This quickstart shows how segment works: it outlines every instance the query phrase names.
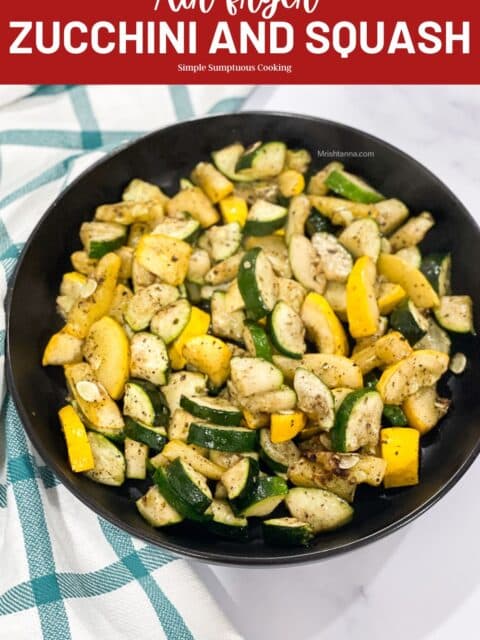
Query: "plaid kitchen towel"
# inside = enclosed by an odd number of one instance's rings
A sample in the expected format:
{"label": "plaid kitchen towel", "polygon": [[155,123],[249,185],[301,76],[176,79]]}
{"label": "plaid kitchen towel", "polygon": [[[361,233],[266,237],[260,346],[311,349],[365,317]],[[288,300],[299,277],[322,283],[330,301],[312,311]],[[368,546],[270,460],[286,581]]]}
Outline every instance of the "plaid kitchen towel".
{"label": "plaid kitchen towel", "polygon": [[[2,376],[3,417],[0,432],[0,638],[15,640],[91,640],[134,640],[235,640],[241,638],[230,625],[186,561],[174,557],[151,545],[142,543],[95,515],[66,490],[30,446],[11,399],[6,395]],[[178,120],[208,113],[232,111],[240,106],[251,87],[153,86],[57,86],[15,90],[0,87],[0,283],[2,299],[17,258],[27,237],[43,212],[71,179],[113,147],[144,132]],[[5,323],[3,313],[0,318],[2,361]]]}

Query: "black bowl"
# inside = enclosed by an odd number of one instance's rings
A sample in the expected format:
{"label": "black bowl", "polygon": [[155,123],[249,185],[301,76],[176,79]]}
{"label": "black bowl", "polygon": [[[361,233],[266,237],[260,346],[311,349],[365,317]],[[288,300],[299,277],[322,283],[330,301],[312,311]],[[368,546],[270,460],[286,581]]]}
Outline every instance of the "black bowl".
{"label": "black bowl", "polygon": [[360,489],[353,522],[339,531],[320,536],[310,549],[284,549],[265,546],[256,528],[249,543],[239,543],[214,539],[183,523],[169,530],[154,530],[139,516],[133,503],[141,488],[131,482],[117,489],[96,484],[69,469],[64,441],[58,424],[57,411],[64,402],[66,391],[60,368],[41,368],[41,356],[48,337],[62,324],[55,310],[55,299],[62,273],[70,269],[69,254],[80,247],[78,235],[80,223],[91,218],[98,203],[118,201],[123,189],[130,179],[137,176],[158,184],[169,193],[176,192],[179,178],[186,176],[197,161],[208,158],[211,151],[238,140],[249,143],[259,140],[284,140],[291,147],[308,147],[317,167],[329,161],[328,153],[357,152],[344,159],[349,169],[365,177],[388,196],[395,196],[405,201],[414,213],[430,209],[438,222],[425,243],[425,250],[451,251],[453,258],[453,291],[473,296],[476,318],[480,317],[480,300],[476,259],[480,254],[480,233],[474,221],[448,188],[414,159],[382,141],[358,130],[324,120],[293,115],[260,112],[218,116],[181,123],[150,134],[114,152],[89,169],[64,191],[48,210],[30,237],[19,260],[8,301],[7,354],[8,384],[28,435],[38,451],[72,493],[98,514],[139,538],[179,554],[211,562],[247,565],[295,563],[317,559],[349,550],[377,539],[399,528],[425,511],[450,489],[472,463],[480,448],[480,365],[479,340],[471,336],[456,340],[455,348],[468,354],[468,367],[462,376],[449,378],[446,387],[453,400],[452,409],[439,428],[425,439],[422,448],[421,482],[418,486],[389,492]]}

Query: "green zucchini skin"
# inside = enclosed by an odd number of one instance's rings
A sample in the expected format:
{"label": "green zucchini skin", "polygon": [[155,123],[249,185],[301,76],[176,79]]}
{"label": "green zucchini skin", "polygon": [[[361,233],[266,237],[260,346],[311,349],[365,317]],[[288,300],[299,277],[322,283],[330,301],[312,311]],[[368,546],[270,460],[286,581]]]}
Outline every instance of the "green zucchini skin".
{"label": "green zucchini skin", "polygon": [[130,383],[139,386],[147,395],[152,406],[154,414],[154,418],[152,426],[167,426],[170,418],[170,411],[165,397],[162,391],[153,384],[145,380],[137,378],[130,378],[127,384]]}
{"label": "green zucchini skin", "polygon": [[91,240],[88,257],[94,259],[99,259],[108,253],[114,251],[119,248],[125,244],[126,236],[123,236],[116,239],[111,240],[99,241]]}
{"label": "green zucchini skin", "polygon": [[191,398],[182,395],[180,402],[180,406],[195,417],[203,420],[210,421],[217,425],[224,426],[240,426],[243,415],[241,411],[237,410],[236,412],[219,409],[213,407],[203,406],[200,402],[196,402],[196,398]]}
{"label": "green zucchini skin", "polygon": [[229,499],[231,504],[236,513],[240,513],[242,509],[248,506],[252,495],[255,491],[255,488],[258,480],[259,470],[259,465],[256,459],[246,458],[241,461],[242,465],[247,465],[246,474],[243,485],[237,496],[237,497]]}
{"label": "green zucchini skin", "polygon": [[423,257],[420,269],[435,290],[440,296],[449,295],[451,287],[450,285],[451,275],[451,254],[433,253]]}
{"label": "green zucchini skin", "polygon": [[263,328],[254,322],[250,321],[246,321],[246,329],[249,333],[250,338],[255,352],[253,355],[256,357],[262,358],[268,361],[272,362],[272,347],[267,334]]}
{"label": "green zucchini skin", "polygon": [[130,416],[125,416],[125,435],[132,439],[145,444],[157,451],[161,451],[164,447],[167,441],[166,433],[164,427],[151,427],[140,423],[134,420]]}
{"label": "green zucchini skin", "polygon": [[187,472],[185,464],[180,458],[177,458],[165,468],[166,475],[173,490],[185,500],[198,514],[203,514],[210,505],[213,500],[204,494],[201,490],[190,478]]}
{"label": "green zucchini skin", "polygon": [[408,426],[408,421],[401,407],[396,405],[392,405],[386,404],[383,409],[382,420],[386,421],[390,426]]}
{"label": "green zucchini skin", "polygon": [[414,345],[426,335],[428,328],[428,321],[420,315],[418,311],[410,300],[405,300],[393,310],[390,316],[390,326],[401,333],[408,341],[410,345]]}
{"label": "green zucchini skin", "polygon": [[256,273],[256,265],[258,257],[261,252],[261,248],[256,247],[247,251],[241,262],[237,278],[241,295],[243,299],[250,319],[257,320],[266,316],[270,311],[262,297],[261,292],[258,285]]}
{"label": "green zucchini skin", "polygon": [[334,225],[333,225],[329,218],[323,215],[319,212],[314,209],[310,214],[306,221],[305,225],[305,229],[306,235],[310,238],[316,233],[320,232],[335,233],[338,228]]}
{"label": "green zucchini skin", "polygon": [[334,425],[330,432],[333,450],[340,452],[349,452],[348,441],[348,432],[350,416],[356,405],[359,402],[366,396],[370,394],[379,394],[372,389],[363,388],[352,392],[344,399],[336,413]]}
{"label": "green zucchini skin", "polygon": [[314,538],[314,534],[310,526],[306,523],[301,523],[298,520],[298,526],[293,526],[288,522],[296,519],[285,517],[287,518],[276,518],[263,521],[262,528],[264,541],[268,544],[274,546],[309,546]]}
{"label": "green zucchini skin", "polygon": [[330,189],[339,195],[355,202],[366,203],[366,204],[379,202],[385,199],[384,196],[362,181],[359,181],[357,177],[350,174],[342,170],[333,170],[326,179],[325,183]]}
{"label": "green zucchini skin", "polygon": [[210,449],[234,453],[251,451],[255,451],[257,447],[258,437],[256,431],[237,427],[224,427],[206,424],[201,424],[193,422],[190,426],[187,441],[190,444],[195,444]]}
{"label": "green zucchini skin", "polygon": [[211,520],[211,515],[200,513],[195,509],[181,496],[175,491],[171,484],[168,476],[164,467],[158,467],[153,474],[153,479],[165,499],[179,514],[188,519],[203,523],[207,522]]}
{"label": "green zucchini skin", "polygon": [[283,478],[276,476],[260,476],[253,490],[250,494],[249,499],[245,501],[244,505],[240,513],[246,516],[252,515],[248,512],[263,501],[271,499],[283,499],[288,493],[288,487],[286,482]]}

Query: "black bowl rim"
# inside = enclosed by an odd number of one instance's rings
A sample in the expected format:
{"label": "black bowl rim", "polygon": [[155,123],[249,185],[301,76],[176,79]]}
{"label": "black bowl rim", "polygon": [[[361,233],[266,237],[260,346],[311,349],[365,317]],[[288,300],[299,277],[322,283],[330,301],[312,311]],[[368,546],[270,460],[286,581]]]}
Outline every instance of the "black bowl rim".
{"label": "black bowl rim", "polygon": [[199,551],[189,549],[169,541],[158,542],[153,528],[151,535],[137,530],[111,514],[101,506],[93,506],[88,496],[79,491],[64,472],[61,466],[51,461],[48,451],[30,423],[30,417],[24,407],[15,384],[10,357],[10,344],[13,339],[10,332],[10,321],[11,307],[16,281],[29,248],[42,224],[63,197],[66,192],[99,166],[131,147],[163,131],[181,126],[194,121],[220,120],[235,116],[248,118],[260,116],[264,117],[296,119],[329,126],[339,127],[348,132],[359,134],[367,139],[393,151],[414,164],[442,189],[447,191],[465,215],[472,220],[475,226],[480,227],[468,210],[448,186],[426,167],[404,151],[376,136],[357,128],[337,121],[289,112],[256,110],[212,115],[200,118],[190,118],[152,131],[126,142],[90,165],[61,191],[39,220],[30,234],[19,257],[8,288],[5,302],[6,316],[6,374],[7,388],[11,394],[25,430],[30,440],[39,454],[54,471],[68,490],[95,513],[136,538],[168,551],[177,556],[190,558],[214,564],[243,566],[290,565],[307,563],[352,551],[382,538],[397,531],[423,514],[452,489],[471,466],[480,452],[480,436],[477,444],[454,474],[424,503],[403,517],[362,538],[342,545],[333,545],[326,549],[318,550],[306,548],[302,554],[288,554],[264,556],[257,558],[220,553],[205,550]]}

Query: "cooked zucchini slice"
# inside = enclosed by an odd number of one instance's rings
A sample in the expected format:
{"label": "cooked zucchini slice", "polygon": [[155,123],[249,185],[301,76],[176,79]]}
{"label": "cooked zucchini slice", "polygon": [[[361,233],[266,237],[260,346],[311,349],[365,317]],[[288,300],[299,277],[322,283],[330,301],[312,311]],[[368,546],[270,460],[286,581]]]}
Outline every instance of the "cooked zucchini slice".
{"label": "cooked zucchini slice", "polygon": [[342,231],[338,238],[339,242],[356,258],[366,255],[376,262],[380,253],[381,245],[381,237],[378,225],[372,218],[365,218],[363,219],[355,220]]}
{"label": "cooked zucchini slice", "polygon": [[232,280],[237,277],[240,264],[243,258],[243,252],[240,252],[214,265],[205,275],[205,283],[215,286],[222,285],[228,283],[229,287]]}
{"label": "cooked zucchini slice", "polygon": [[396,252],[394,255],[416,269],[420,269],[421,264],[422,260],[421,252],[417,246],[410,246],[412,247],[407,247]]}
{"label": "cooked zucchini slice", "polygon": [[185,242],[192,243],[197,239],[200,231],[200,226],[199,222],[190,216],[187,215],[183,218],[166,218],[155,227],[153,233],[185,241]]}
{"label": "cooked zucchini slice", "polygon": [[146,494],[136,501],[136,505],[139,512],[142,516],[151,526],[160,527],[176,524],[182,521],[183,517],[168,503],[160,492],[158,486],[154,485],[149,488]]}
{"label": "cooked zucchini slice", "polygon": [[323,489],[315,488],[305,488],[297,487],[290,490],[285,500],[288,509],[291,515],[308,524],[314,533],[333,530],[345,525],[350,522],[353,516],[353,508],[343,499],[331,492]]}
{"label": "cooked zucchini slice", "polygon": [[151,320],[150,327],[152,333],[159,337],[165,344],[169,344],[178,338],[188,324],[191,314],[191,306],[187,299],[182,298],[164,307],[155,313]]}
{"label": "cooked zucchini slice", "polygon": [[[203,504],[206,508],[210,505],[213,498],[210,490],[204,478],[189,465],[179,459],[164,467],[158,467],[154,473],[154,480],[160,491],[167,501],[179,514],[189,519],[203,523],[211,520],[211,515],[204,513]],[[173,474],[169,471],[174,464]]]}
{"label": "cooked zucchini slice", "polygon": [[272,414],[275,412],[291,412],[294,408],[297,400],[296,395],[292,389],[286,385],[282,385],[279,389],[269,391],[261,393],[257,393],[244,397],[239,397],[238,401],[244,411],[247,411],[253,414]]}
{"label": "cooked zucchini slice", "polygon": [[278,351],[287,356],[300,359],[306,350],[305,337],[305,328],[301,317],[286,303],[282,301],[278,301],[268,319],[269,329],[273,344]]}
{"label": "cooked zucchini slice", "polygon": [[192,510],[199,514],[203,514],[205,510],[209,507],[212,501],[212,494],[204,477],[196,471],[186,461],[177,458],[165,468],[165,472],[172,490],[186,502]]}
{"label": "cooked zucchini slice", "polygon": [[244,517],[236,516],[227,501],[215,498],[205,513],[212,515],[212,520],[206,523],[208,530],[218,536],[238,540],[246,540],[248,537],[248,520]]}
{"label": "cooked zucchini slice", "polygon": [[124,441],[124,451],[126,466],[126,478],[130,479],[145,480],[147,471],[146,466],[148,456],[148,446],[145,444],[137,441],[128,437],[126,437]]}
{"label": "cooked zucchini slice", "polygon": [[306,295],[306,291],[303,285],[290,278],[279,277],[277,280],[278,288],[278,300],[281,300],[287,303],[292,309],[298,313],[300,313],[301,307]]}
{"label": "cooked zucchini slice", "polygon": [[263,517],[272,513],[288,494],[288,487],[286,481],[280,477],[260,476],[253,490],[245,499],[243,508],[240,513],[246,517]]}
{"label": "cooked zucchini slice", "polygon": [[217,336],[230,339],[236,342],[242,342],[245,318],[245,313],[240,309],[233,311],[227,308],[227,294],[217,290],[212,296],[210,304],[213,333]]}
{"label": "cooked zucchini slice", "polygon": [[390,326],[404,335],[411,345],[414,345],[427,333],[429,324],[427,318],[420,312],[412,301],[407,299],[395,308],[390,317]]}
{"label": "cooked zucchini slice", "polygon": [[444,254],[434,253],[423,257],[421,266],[421,270],[439,296],[451,295],[451,254]]}
{"label": "cooked zucchini slice", "polygon": [[130,379],[125,386],[124,405],[124,414],[141,423],[144,423],[150,426],[167,426],[170,415],[170,411],[163,393],[151,383],[145,380],[135,379]]}
{"label": "cooked zucchini slice", "polygon": [[423,338],[419,342],[414,345],[414,348],[418,350],[434,350],[449,354],[451,346],[451,341],[449,335],[436,323],[434,319],[430,317],[428,320],[428,327],[427,332]]}
{"label": "cooked zucchini slice", "polygon": [[223,473],[221,480],[226,489],[228,498],[236,510],[240,511],[249,500],[250,496],[253,491],[258,478],[259,470],[259,466],[257,461],[249,457],[245,457],[240,460]]}
{"label": "cooked zucchini slice", "polygon": [[240,226],[236,221],[229,224],[220,226],[214,226],[204,232],[199,241],[199,247],[206,250],[214,262],[220,262],[234,255],[239,250],[242,237],[242,230]]}
{"label": "cooked zucchini slice", "polygon": [[264,329],[259,325],[253,322],[246,322],[243,333],[243,341],[249,353],[252,357],[256,357],[271,361],[272,359],[272,348],[268,337]]}
{"label": "cooked zucchini slice", "polygon": [[169,377],[168,385],[163,386],[162,390],[171,414],[173,415],[176,409],[180,409],[180,401],[183,394],[190,397],[196,395],[201,396],[206,395],[207,391],[206,385],[207,381],[205,376],[201,373],[185,371],[172,373]]}
{"label": "cooked zucchini slice", "polygon": [[273,270],[279,277],[290,278],[292,274],[288,258],[288,249],[282,236],[278,235],[270,235],[261,237],[251,236],[246,238],[244,243],[245,249],[251,249],[255,247],[260,247],[265,253],[272,266]]}
{"label": "cooked zucchini slice", "polygon": [[187,284],[190,283],[201,285],[205,284],[205,276],[210,271],[211,267],[210,254],[204,249],[198,248],[194,248],[189,261],[189,266],[187,274]]}
{"label": "cooked zucchini slice", "polygon": [[330,163],[329,163],[319,171],[313,175],[310,179],[307,190],[309,194],[323,196],[327,194],[329,189],[326,184],[326,180],[331,172],[337,170],[341,170],[344,168],[342,163],[335,161]]}
{"label": "cooked zucchini slice", "polygon": [[231,379],[234,386],[240,395],[245,396],[264,393],[279,389],[283,383],[283,376],[280,370],[273,364],[261,358],[235,357],[231,361]]}
{"label": "cooked zucchini slice", "polygon": [[412,217],[393,234],[389,239],[393,252],[398,252],[402,249],[415,246],[423,240],[426,234],[434,225],[434,220],[432,215],[428,212],[423,212],[418,216]]}
{"label": "cooked zucchini slice", "polygon": [[383,408],[382,418],[382,422],[386,421],[390,426],[407,426],[409,422],[404,412],[400,406],[386,404]]}
{"label": "cooked zucchini slice", "polygon": [[239,159],[243,154],[245,150],[243,145],[239,143],[235,143],[212,153],[212,158],[217,169],[228,178],[236,182],[241,181],[247,182],[255,180],[255,177],[246,175],[244,172],[240,173],[236,173],[236,166]]}
{"label": "cooked zucchini slice", "polygon": [[166,459],[172,461],[179,457],[192,466],[193,469],[207,478],[214,480],[220,480],[223,473],[224,469],[198,452],[197,448],[180,440],[171,439],[165,446],[162,452]]}
{"label": "cooked zucchini slice", "polygon": [[329,430],[333,427],[335,419],[334,406],[334,401],[331,392],[325,383],[316,375],[303,367],[299,367],[295,372],[293,383],[295,391],[297,395],[297,406],[311,418],[317,426],[325,430]]}
{"label": "cooked zucchini slice", "polygon": [[291,440],[279,443],[273,443],[271,439],[269,429],[263,428],[260,432],[260,456],[270,468],[273,472],[284,473],[288,470],[288,467],[299,459],[301,455],[299,449]]}
{"label": "cooked zucchini slice", "polygon": [[313,235],[311,239],[312,245],[320,259],[324,274],[327,280],[342,282],[346,281],[352,269],[353,265],[352,256],[332,234],[324,232],[320,232]]}
{"label": "cooked zucchini slice", "polygon": [[88,257],[94,259],[99,259],[109,252],[114,251],[126,243],[126,227],[120,224],[105,222],[85,222],[81,225],[80,232],[80,238],[83,244]]}
{"label": "cooked zucchini slice", "polygon": [[144,444],[157,451],[162,451],[167,441],[167,434],[164,427],[155,427],[138,421],[126,416],[125,423],[125,435],[131,439]]}
{"label": "cooked zucchini slice", "polygon": [[134,331],[141,331],[147,328],[157,311],[175,302],[179,297],[179,292],[177,288],[167,284],[156,283],[141,289],[133,295],[129,302],[125,312],[125,320]]}
{"label": "cooked zucchini slice", "polygon": [[262,236],[266,236],[273,233],[276,230],[284,226],[287,216],[287,208],[262,200],[257,200],[250,209],[247,216],[247,220],[244,229],[245,235]]}
{"label": "cooked zucchini slice", "polygon": [[193,444],[210,449],[229,452],[240,452],[255,451],[258,437],[256,431],[247,428],[239,427],[228,427],[199,422],[192,422],[190,426],[187,441],[189,444]]}
{"label": "cooked zucchini slice", "polygon": [[473,317],[472,300],[470,296],[463,295],[461,296],[441,296],[439,306],[434,308],[434,314],[440,326],[449,331],[457,333],[475,333],[473,322]]}
{"label": "cooked zucchini slice", "polygon": [[283,517],[281,518],[274,518],[263,521],[262,525],[263,537],[266,543],[275,546],[308,546],[311,542],[314,536],[313,531],[309,524],[292,517]]}
{"label": "cooked zucchini slice", "polygon": [[364,203],[374,203],[385,199],[384,196],[374,189],[362,179],[341,169],[335,169],[326,178],[325,183],[330,189],[339,195],[352,201]]}
{"label": "cooked zucchini slice", "polygon": [[280,369],[287,379],[292,380],[296,369],[300,366],[316,374],[329,388],[333,388],[341,386],[355,389],[363,386],[363,378],[360,368],[349,358],[332,354],[316,354],[305,354],[300,361],[282,356],[273,355],[273,363]]}
{"label": "cooked zucchini slice", "polygon": [[164,385],[167,381],[167,375],[169,368],[169,359],[167,349],[162,339],[152,333],[144,332],[140,332],[133,336],[130,343],[130,373],[135,378],[139,378],[146,380],[155,385]]}
{"label": "cooked zucchini slice", "polygon": [[[351,475],[347,470],[343,470],[336,472],[326,468],[324,464],[317,463],[313,458],[312,460],[302,457],[289,466],[287,475],[290,482],[294,485],[300,487],[308,487],[324,489],[337,495],[348,502],[353,501],[357,484],[351,479]],[[311,456],[314,452],[307,451],[307,455]],[[309,442],[308,439],[305,444]]]}
{"label": "cooked zucchini slice", "polygon": [[303,195],[296,196],[290,201],[288,209],[288,216],[285,234],[285,240],[288,246],[293,235],[304,235],[306,221],[309,219],[311,208],[310,202],[307,196]]}
{"label": "cooked zucchini slice", "polygon": [[289,259],[293,275],[297,281],[307,289],[322,294],[325,288],[326,282],[323,266],[318,255],[310,242],[305,236],[296,234],[291,237],[289,247]]}
{"label": "cooked zucchini slice", "polygon": [[278,175],[282,170],[285,164],[286,154],[286,145],[282,142],[259,143],[257,142],[243,152],[236,162],[235,171],[243,176],[252,177],[256,179],[261,179],[270,178]]}
{"label": "cooked zucchini slice", "polygon": [[242,418],[242,413],[237,407],[221,397],[215,398],[196,396],[182,396],[180,400],[181,407],[197,418],[212,422],[217,425],[228,426],[240,426]]}
{"label": "cooked zucchini slice", "polygon": [[273,308],[275,304],[277,295],[277,290],[276,279],[271,264],[263,251],[259,248],[253,248],[246,252],[241,262],[237,278],[239,289],[245,304],[249,317],[254,320],[260,319],[269,313]]}
{"label": "cooked zucchini slice", "polygon": [[94,468],[84,472],[87,477],[95,482],[112,486],[121,486],[125,479],[125,458],[119,449],[109,440],[102,434],[90,431],[87,435],[94,461]]}
{"label": "cooked zucchini slice", "polygon": [[334,450],[342,452],[353,452],[364,446],[375,447],[378,443],[383,407],[382,399],[379,393],[370,389],[360,389],[349,394],[342,402],[335,416],[335,423],[331,432],[332,445]]}

